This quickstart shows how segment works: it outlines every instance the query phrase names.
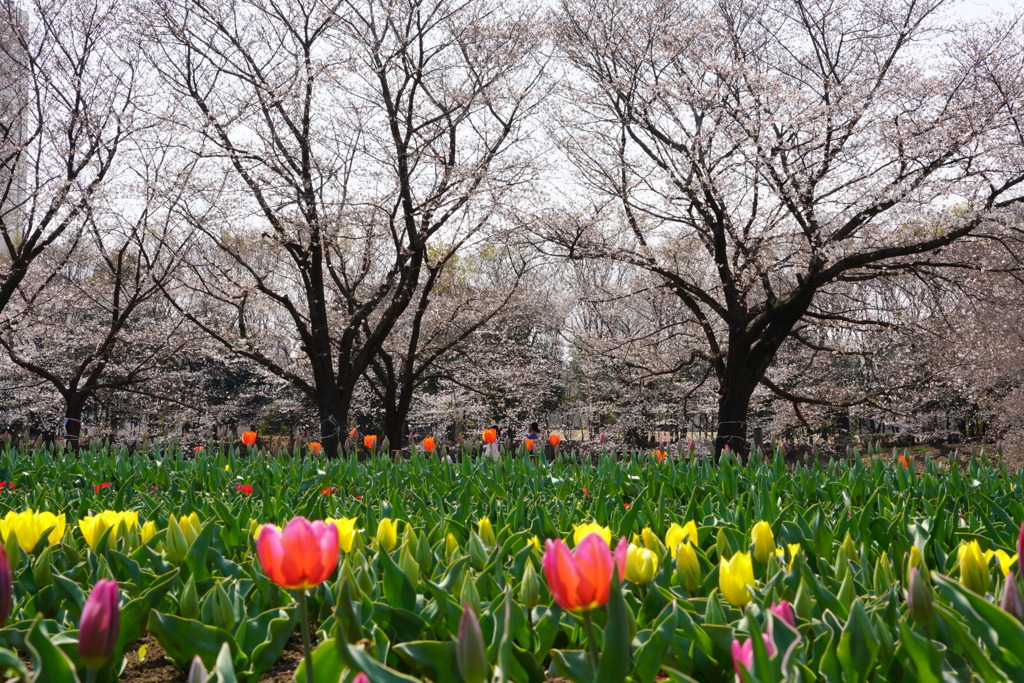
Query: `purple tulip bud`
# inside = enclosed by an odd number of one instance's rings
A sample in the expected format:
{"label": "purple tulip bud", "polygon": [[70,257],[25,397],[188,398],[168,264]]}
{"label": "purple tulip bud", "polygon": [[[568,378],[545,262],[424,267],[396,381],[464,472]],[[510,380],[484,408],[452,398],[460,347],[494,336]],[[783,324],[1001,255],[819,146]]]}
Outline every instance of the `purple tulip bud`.
{"label": "purple tulip bud", "polygon": [[2,545],[0,545],[0,626],[5,625],[10,615],[13,602],[13,587],[12,572],[7,554]]}
{"label": "purple tulip bud", "polygon": [[787,600],[783,600],[772,605],[769,610],[775,617],[780,619],[785,622],[790,626],[794,628],[796,627],[796,620],[794,611],[792,606]]}
{"label": "purple tulip bud", "polygon": [[469,604],[465,604],[460,624],[456,646],[456,656],[458,669],[466,683],[483,683],[491,673],[481,629],[475,614]]}
{"label": "purple tulip bud", "polygon": [[119,590],[115,580],[101,579],[95,586],[87,598],[80,620],[78,650],[79,658],[86,667],[97,670],[113,655],[120,629]]}
{"label": "purple tulip bud", "polygon": [[1011,571],[1006,576],[1001,599],[1000,604],[1001,609],[1014,616],[1024,624],[1024,604],[1016,578],[1015,572]]}
{"label": "purple tulip bud", "polygon": [[932,599],[930,589],[917,567],[910,569],[907,594],[908,611],[916,623],[926,628],[931,624],[933,616]]}

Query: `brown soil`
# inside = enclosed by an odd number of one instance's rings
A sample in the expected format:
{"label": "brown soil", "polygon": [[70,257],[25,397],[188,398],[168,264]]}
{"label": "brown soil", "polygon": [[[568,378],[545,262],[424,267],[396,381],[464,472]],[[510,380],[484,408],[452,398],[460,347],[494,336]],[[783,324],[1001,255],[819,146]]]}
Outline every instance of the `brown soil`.
{"label": "brown soil", "polygon": [[[127,664],[125,670],[120,680],[138,683],[184,683],[187,679],[187,671],[181,671],[165,658],[165,651],[153,637],[147,633],[126,652]],[[260,678],[262,683],[291,683],[294,679],[294,673],[302,659],[301,638],[296,634],[287,643],[278,662]],[[143,663],[138,661],[138,649],[144,645],[149,646]]]}

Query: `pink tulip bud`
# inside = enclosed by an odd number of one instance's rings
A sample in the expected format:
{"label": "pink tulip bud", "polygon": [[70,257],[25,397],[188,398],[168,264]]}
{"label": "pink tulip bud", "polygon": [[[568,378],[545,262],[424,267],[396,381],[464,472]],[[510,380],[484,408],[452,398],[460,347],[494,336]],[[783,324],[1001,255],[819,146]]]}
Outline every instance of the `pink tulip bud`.
{"label": "pink tulip bud", "polygon": [[795,614],[792,606],[787,600],[783,600],[773,604],[768,610],[777,618],[785,622],[790,626],[794,628],[796,627],[796,623]]}
{"label": "pink tulip bud", "polygon": [[1022,522],[1018,538],[1017,549],[1017,553],[1019,558],[1023,558],[1019,561],[1024,562],[1024,522]]}
{"label": "pink tulip bud", "polygon": [[113,654],[120,630],[119,591],[116,580],[101,579],[95,586],[87,598],[80,620],[78,650],[79,658],[86,667],[98,670]]}
{"label": "pink tulip bud", "polygon": [[[733,640],[732,645],[732,654],[736,675],[741,677],[741,666],[749,672],[752,671],[754,660],[754,643],[752,639],[748,639],[741,644],[739,640]],[[762,638],[766,648],[769,657],[773,656],[775,652],[774,646],[770,638],[767,634],[762,634]]]}
{"label": "pink tulip bud", "polygon": [[0,626],[5,625],[10,614],[13,602],[13,587],[12,572],[7,554],[2,545],[0,545]]}
{"label": "pink tulip bud", "polygon": [[370,678],[364,673],[360,673],[353,679],[352,683],[372,683]]}
{"label": "pink tulip bud", "polygon": [[1016,580],[1015,572],[1011,570],[1007,574],[1003,588],[1003,594],[1000,602],[1000,606],[1003,610],[1017,618],[1019,621],[1024,622],[1024,603],[1021,596],[1020,589]]}
{"label": "pink tulip bud", "polygon": [[599,436],[599,443],[604,444],[606,439],[605,434],[604,432],[601,432]]}
{"label": "pink tulip bud", "polygon": [[464,609],[460,624],[456,646],[456,657],[458,669],[466,683],[482,683],[489,677],[490,667],[486,653],[486,648],[481,628],[473,610],[469,604],[464,604]]}

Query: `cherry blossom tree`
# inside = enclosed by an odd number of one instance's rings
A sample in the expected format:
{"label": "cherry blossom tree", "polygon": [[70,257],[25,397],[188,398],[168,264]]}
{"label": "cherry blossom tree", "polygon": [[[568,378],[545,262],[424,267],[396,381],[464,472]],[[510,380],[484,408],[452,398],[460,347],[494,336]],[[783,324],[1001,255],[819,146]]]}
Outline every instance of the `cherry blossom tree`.
{"label": "cherry blossom tree", "polygon": [[566,73],[560,144],[580,180],[573,192],[537,219],[546,248],[578,261],[613,259],[646,270],[677,298],[704,337],[696,352],[712,368],[718,388],[716,452],[727,446],[746,453],[748,413],[756,388],[763,385],[789,401],[801,398],[772,381],[769,372],[781,349],[804,321],[860,323],[845,312],[840,290],[892,272],[944,264],[948,248],[962,240],[992,238],[1015,227],[1003,219],[1008,208],[1022,201],[1022,43],[1013,25],[981,26],[943,18],[943,0],[891,3],[719,2],[562,0],[557,21],[558,44]]}

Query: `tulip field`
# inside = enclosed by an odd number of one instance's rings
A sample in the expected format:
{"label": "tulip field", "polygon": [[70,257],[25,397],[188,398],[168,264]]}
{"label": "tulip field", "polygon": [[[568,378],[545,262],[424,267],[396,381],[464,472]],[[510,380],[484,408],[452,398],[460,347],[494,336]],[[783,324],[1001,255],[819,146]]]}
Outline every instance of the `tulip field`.
{"label": "tulip field", "polygon": [[482,683],[714,681],[1024,681],[1024,600],[1016,573],[1024,510],[1024,477],[983,454],[961,464],[865,453],[827,464],[788,465],[780,452],[758,463],[683,461],[640,452],[582,462],[562,452],[552,464],[509,455],[495,461],[468,450],[452,465],[425,451],[399,461],[381,454],[332,460],[310,452],[269,454],[251,447],[210,448],[196,454],[175,452],[0,450],[0,620],[0,667],[9,679],[55,682],[141,680],[139,671],[150,666],[150,680]]}

